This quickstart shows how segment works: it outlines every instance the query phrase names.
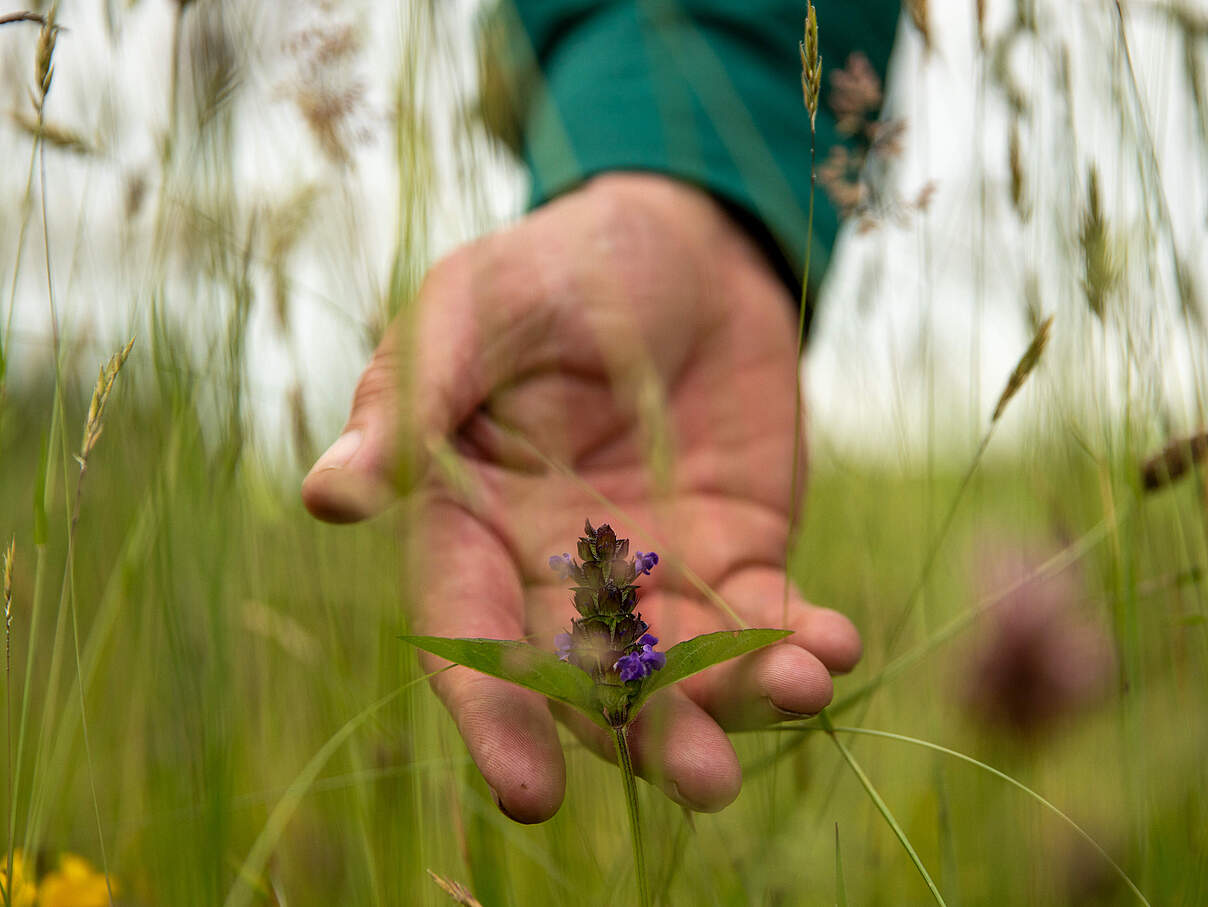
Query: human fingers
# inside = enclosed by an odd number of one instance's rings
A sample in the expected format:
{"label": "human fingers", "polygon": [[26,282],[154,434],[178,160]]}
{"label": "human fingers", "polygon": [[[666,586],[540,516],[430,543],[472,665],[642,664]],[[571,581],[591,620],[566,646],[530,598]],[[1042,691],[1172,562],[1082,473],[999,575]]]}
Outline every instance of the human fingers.
{"label": "human fingers", "polygon": [[530,257],[519,255],[516,236],[506,233],[480,239],[445,258],[428,273],[414,306],[391,323],[359,380],[347,421],[338,439],[317,461],[302,484],[303,502],[316,517],[333,522],[352,522],[375,515],[423,474],[430,444],[449,435],[484,402],[493,389],[547,356],[549,326]]}
{"label": "human fingers", "polygon": [[[676,688],[672,687],[654,694],[627,730],[627,735],[636,773],[660,789],[676,803],[698,812],[716,812],[733,802],[741,789],[742,775],[737,756],[726,734],[708,714]],[[589,749],[609,761],[616,761],[616,745],[613,734],[590,722],[584,716],[565,707],[557,707],[558,716]]]}
{"label": "human fingers", "polygon": [[818,713],[830,702],[834,691],[830,674],[851,670],[860,655],[860,637],[851,622],[838,612],[807,603],[791,583],[786,594],[784,573],[772,567],[749,567],[730,576],[718,587],[718,594],[736,614],[743,616],[750,626],[781,627],[794,631],[785,641],[720,665],[684,681],[687,694],[727,729],[749,728]]}
{"label": "human fingers", "polygon": [[[469,752],[504,813],[520,823],[540,822],[552,817],[562,802],[565,786],[565,767],[555,725],[544,696],[458,665],[433,677],[432,686],[454,719]],[[521,583],[506,552],[488,528],[451,501],[437,500],[430,504],[424,527],[424,560],[426,572],[414,625],[419,633],[450,637],[523,638]],[[449,663],[426,654],[423,659],[426,670],[435,670]]]}
{"label": "human fingers", "polygon": [[[303,485],[303,501],[318,518],[348,523],[375,514],[393,499],[393,488],[423,474],[426,449],[434,438],[448,437],[497,392],[523,377],[526,387],[544,371],[585,379],[597,398],[603,381],[611,406],[624,413],[634,407],[633,397],[654,373],[664,382],[679,372],[719,306],[703,306],[706,282],[700,275],[703,254],[725,218],[706,194],[664,178],[629,175],[601,178],[539,210],[514,227],[469,244],[435,265],[424,282],[410,318],[393,321],[360,381],[344,432],[312,468]],[[532,406],[500,410],[505,422],[529,432]],[[556,416],[569,403],[559,384],[545,409]],[[580,441],[577,447],[598,446],[598,441]]]}

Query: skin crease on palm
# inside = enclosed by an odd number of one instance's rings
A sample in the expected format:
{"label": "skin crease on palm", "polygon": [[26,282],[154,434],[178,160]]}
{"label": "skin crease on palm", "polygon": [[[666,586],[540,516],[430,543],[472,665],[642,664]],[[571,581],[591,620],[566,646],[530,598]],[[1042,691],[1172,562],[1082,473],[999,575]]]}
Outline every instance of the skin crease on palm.
{"label": "skin crease on palm", "polygon": [[[548,648],[574,615],[569,591],[548,566],[549,555],[573,550],[585,518],[610,524],[637,549],[658,551],[662,560],[651,576],[642,578],[639,610],[666,649],[679,640],[739,624],[689,582],[687,567],[719,594],[747,626],[783,627],[784,551],[789,528],[796,382],[795,305],[762,253],[710,196],[681,182],[648,173],[603,174],[512,226],[463,247],[433,267],[422,287],[408,335],[392,325],[361,379],[345,431],[303,482],[303,500],[315,517],[346,523],[377,514],[398,495],[389,481],[401,456],[420,464],[420,544],[425,573],[413,630],[430,635],[527,639]],[[807,603],[790,589],[787,641],[710,669],[653,697],[630,730],[638,772],[688,808],[712,812],[732,802],[741,787],[741,769],[725,732],[818,712],[832,698],[831,674],[850,670],[860,656],[860,637],[845,616]],[[519,822],[541,822],[556,813],[565,793],[565,764],[550,705],[538,693],[456,666],[432,681],[504,812]],[[447,439],[460,455],[473,490],[447,488],[425,455],[434,439]],[[610,737],[582,717],[556,711],[585,744],[613,759]],[[428,439],[405,450],[403,437]],[[447,663],[425,657],[429,671]]]}

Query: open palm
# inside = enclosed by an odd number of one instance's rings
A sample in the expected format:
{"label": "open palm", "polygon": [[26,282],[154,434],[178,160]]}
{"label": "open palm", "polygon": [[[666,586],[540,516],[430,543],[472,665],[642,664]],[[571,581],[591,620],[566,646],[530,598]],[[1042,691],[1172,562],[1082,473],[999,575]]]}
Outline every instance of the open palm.
{"label": "open palm", "polygon": [[[371,515],[388,503],[399,457],[423,458],[424,451],[399,439],[448,440],[460,455],[458,475],[428,467],[421,487],[424,579],[416,630],[432,635],[522,638],[550,648],[574,615],[568,590],[548,567],[549,556],[571,549],[585,518],[609,524],[638,548],[659,551],[663,562],[643,583],[639,609],[664,648],[694,635],[733,626],[784,626],[784,550],[790,522],[797,372],[792,302],[759,250],[707,195],[663,177],[613,173],[541,209],[516,226],[463,248],[436,266],[424,284],[413,324],[393,326],[363,377],[345,433],[309,474],[302,492],[308,507],[320,518],[344,522]],[[742,774],[723,728],[747,727],[818,711],[831,699],[830,672],[848,670],[860,656],[859,637],[845,617],[806,603],[790,589],[787,627],[797,632],[784,642],[702,673],[655,696],[632,730],[637,768],[680,803],[698,810],[720,809],[738,794]],[[550,706],[540,695],[458,666],[433,681],[502,809],[518,821],[541,821],[554,813],[562,800],[566,774]],[[563,715],[576,733],[606,755],[612,744],[589,723]]]}

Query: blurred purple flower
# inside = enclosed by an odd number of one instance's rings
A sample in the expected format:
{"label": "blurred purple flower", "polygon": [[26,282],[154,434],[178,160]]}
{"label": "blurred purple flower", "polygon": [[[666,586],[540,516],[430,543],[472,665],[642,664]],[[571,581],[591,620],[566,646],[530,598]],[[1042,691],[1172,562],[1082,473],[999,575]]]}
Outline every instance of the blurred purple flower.
{"label": "blurred purple flower", "polygon": [[559,578],[564,580],[569,578],[573,567],[573,562],[570,554],[564,552],[563,554],[551,556],[548,562],[551,569],[555,571]]}
{"label": "blurred purple flower", "polygon": [[564,632],[558,634],[555,638],[555,650],[559,659],[563,661],[568,661],[573,647],[573,638],[571,633]]}
{"label": "blurred purple flower", "polygon": [[651,570],[659,561],[659,556],[654,552],[650,552],[644,553],[640,550],[635,553],[634,564],[636,573],[649,575]]}
{"label": "blurred purple flower", "polygon": [[1079,611],[1086,594],[1081,575],[1072,567],[1053,576],[1024,579],[1046,561],[1047,554],[1040,550],[1026,550],[1017,546],[996,551],[981,572],[992,590],[1015,587],[992,608],[985,637],[969,664],[965,685],[965,705],[982,722],[1006,728],[1022,736],[1036,736],[1067,718],[1096,705],[1109,692],[1115,668],[1114,650],[1110,638],[1100,623]]}

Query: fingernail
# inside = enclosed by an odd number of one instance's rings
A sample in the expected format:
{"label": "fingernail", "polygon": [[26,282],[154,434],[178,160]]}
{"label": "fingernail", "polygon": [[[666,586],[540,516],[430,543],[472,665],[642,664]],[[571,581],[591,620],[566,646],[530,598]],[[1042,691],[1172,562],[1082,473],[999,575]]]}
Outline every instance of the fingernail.
{"label": "fingernail", "polygon": [[777,715],[781,716],[782,720],[800,720],[809,719],[815,717],[817,713],[803,713],[791,711],[780,707],[773,703],[769,699],[769,704],[773,710]]}
{"label": "fingernail", "polygon": [[488,786],[488,791],[492,800],[501,813],[503,815],[513,821],[516,821],[503,804],[498,794],[493,787]]}
{"label": "fingernail", "polygon": [[355,454],[361,445],[363,438],[363,432],[359,429],[354,429],[343,434],[321,455],[312,468],[311,473],[344,468]]}
{"label": "fingernail", "polygon": [[714,811],[705,805],[695,802],[684,796],[677,782],[668,779],[663,786],[663,790],[669,798],[682,807],[693,812],[710,812]]}

